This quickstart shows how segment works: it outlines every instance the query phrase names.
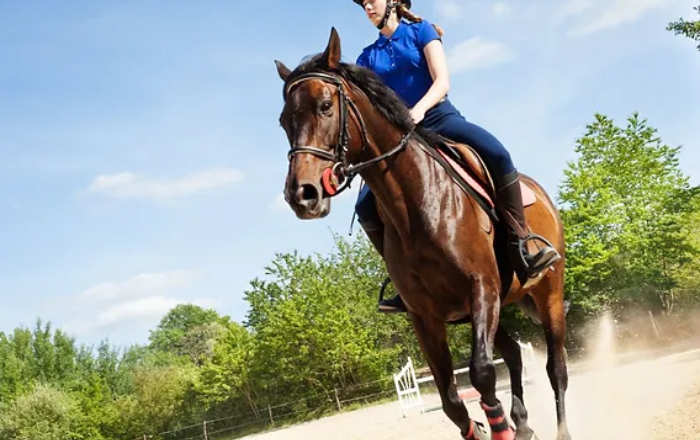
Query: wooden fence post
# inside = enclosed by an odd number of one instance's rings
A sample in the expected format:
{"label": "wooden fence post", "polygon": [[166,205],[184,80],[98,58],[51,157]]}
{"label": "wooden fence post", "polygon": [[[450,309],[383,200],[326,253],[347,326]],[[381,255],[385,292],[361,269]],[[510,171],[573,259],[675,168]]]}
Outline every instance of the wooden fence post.
{"label": "wooden fence post", "polygon": [[334,388],[335,396],[336,401],[339,413],[341,410],[341,405],[339,399],[338,392],[337,388]]}
{"label": "wooden fence post", "polygon": [[207,422],[205,420],[203,423],[203,438],[204,440],[208,440],[207,426]]}

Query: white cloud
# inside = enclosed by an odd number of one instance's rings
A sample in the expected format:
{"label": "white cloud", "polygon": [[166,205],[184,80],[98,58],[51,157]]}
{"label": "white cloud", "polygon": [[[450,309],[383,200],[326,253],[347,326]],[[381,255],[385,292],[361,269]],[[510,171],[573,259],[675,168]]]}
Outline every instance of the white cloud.
{"label": "white cloud", "polygon": [[493,10],[494,14],[499,15],[505,14],[511,11],[511,7],[508,3],[504,2],[498,2],[493,6]]}
{"label": "white cloud", "polygon": [[138,175],[130,172],[124,172],[107,175],[96,176],[84,193],[94,195],[98,194],[119,199],[150,199],[159,201],[190,196],[200,191],[221,188],[240,182],[243,178],[243,173],[237,169],[227,168],[217,168],[206,170],[178,178],[161,178]]}
{"label": "white cloud", "polygon": [[449,21],[453,21],[461,19],[463,15],[462,12],[462,5],[455,1],[446,0],[438,2],[437,7],[439,14],[445,19]]}
{"label": "white cloud", "polygon": [[139,274],[121,282],[109,281],[92,286],[80,293],[77,297],[80,301],[87,300],[101,302],[116,300],[122,300],[155,293],[183,289],[191,286],[197,280],[201,277],[201,272],[197,271],[190,271],[181,270],[167,272]]}
{"label": "white cloud", "polygon": [[451,72],[455,73],[491,67],[509,62],[514,59],[514,54],[512,50],[505,45],[499,42],[486,40],[481,37],[476,37],[457,44],[448,50],[447,57]]}
{"label": "white cloud", "polygon": [[81,335],[92,334],[139,323],[154,326],[171,309],[180,304],[194,304],[211,309],[219,304],[213,299],[200,297],[187,298],[176,295],[176,291],[187,289],[203,276],[200,271],[173,270],[164,272],[146,273],[133,276],[121,281],[109,281],[97,284],[73,296],[70,302],[73,307],[71,322],[65,326],[66,330]]}
{"label": "white cloud", "polygon": [[203,307],[212,307],[217,303],[208,299],[203,299],[192,301],[187,301],[179,299],[162,296],[154,296],[140,299],[115,305],[104,310],[97,315],[94,323],[96,327],[102,327],[134,321],[149,320],[158,320],[171,309],[180,304],[190,303],[199,305]]}
{"label": "white cloud", "polygon": [[167,312],[179,304],[194,304],[206,308],[212,308],[218,305],[217,301],[206,298],[187,300],[161,296],[155,296],[113,305],[102,310],[97,310],[79,319],[75,319],[63,327],[65,331],[82,336],[117,328],[128,325],[132,326],[136,324],[146,324],[151,327],[156,325]]}
{"label": "white cloud", "polygon": [[586,16],[580,23],[572,27],[568,33],[568,37],[581,37],[605,30],[612,29],[625,24],[636,22],[645,15],[650,12],[663,7],[667,4],[667,0],[613,0],[606,2],[599,1],[596,5],[590,0],[573,0],[565,4],[564,9],[560,12],[565,16],[579,16],[590,10],[595,9],[591,14],[585,14]]}

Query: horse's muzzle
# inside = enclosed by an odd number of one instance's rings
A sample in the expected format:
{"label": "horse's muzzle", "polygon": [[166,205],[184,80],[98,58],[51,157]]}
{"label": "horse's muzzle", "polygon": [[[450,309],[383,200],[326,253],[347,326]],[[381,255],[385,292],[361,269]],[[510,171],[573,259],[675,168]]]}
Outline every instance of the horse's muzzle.
{"label": "horse's muzzle", "polygon": [[311,183],[303,183],[290,190],[291,194],[287,198],[288,202],[299,219],[314,219],[326,217],[330,210],[330,200],[323,197],[323,192],[319,185]]}

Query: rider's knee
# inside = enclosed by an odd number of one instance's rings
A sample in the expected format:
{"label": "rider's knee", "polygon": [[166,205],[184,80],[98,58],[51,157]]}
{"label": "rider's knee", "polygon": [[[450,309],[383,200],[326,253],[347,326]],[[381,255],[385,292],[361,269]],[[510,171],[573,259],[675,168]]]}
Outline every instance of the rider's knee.
{"label": "rider's knee", "polygon": [[362,189],[355,204],[355,211],[359,222],[365,230],[373,230],[378,228],[380,223],[379,217],[376,208],[376,202],[373,194],[366,185]]}

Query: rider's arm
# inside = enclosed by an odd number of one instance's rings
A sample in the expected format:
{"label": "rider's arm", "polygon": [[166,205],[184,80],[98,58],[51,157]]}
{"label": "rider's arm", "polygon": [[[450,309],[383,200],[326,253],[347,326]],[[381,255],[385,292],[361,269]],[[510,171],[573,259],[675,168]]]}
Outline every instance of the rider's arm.
{"label": "rider's arm", "polygon": [[426,57],[427,62],[433,82],[432,86],[419,102],[414,106],[423,112],[427,111],[444,98],[450,89],[449,74],[444,47],[440,38],[433,26],[424,19],[419,34],[419,43]]}

